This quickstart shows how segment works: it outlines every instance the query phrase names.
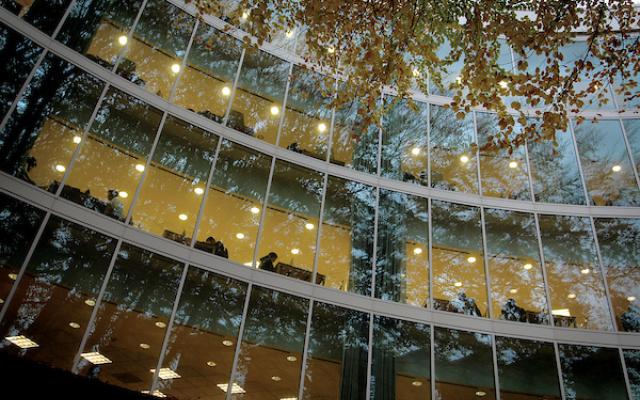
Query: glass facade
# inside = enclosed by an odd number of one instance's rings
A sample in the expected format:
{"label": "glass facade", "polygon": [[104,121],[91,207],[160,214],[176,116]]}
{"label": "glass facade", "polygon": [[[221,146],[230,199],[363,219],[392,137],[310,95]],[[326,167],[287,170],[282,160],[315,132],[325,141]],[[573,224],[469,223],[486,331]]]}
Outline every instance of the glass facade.
{"label": "glass facade", "polygon": [[[380,126],[365,126],[354,101],[331,108],[331,99],[340,97],[340,83],[264,49],[244,48],[238,38],[196,18],[176,2],[87,0],[0,2],[23,35],[2,24],[0,36],[5,72],[0,79],[0,334],[0,351],[133,390],[181,399],[531,399],[639,399],[640,263],[639,119],[608,113],[602,121],[575,123],[552,142],[529,142],[510,153],[488,147],[500,129],[493,114],[471,110],[461,119],[442,105],[383,96],[382,103],[391,105]],[[65,54],[70,50],[89,59],[91,67],[75,65]],[[36,28],[55,40],[38,46],[29,31]],[[623,348],[613,347],[598,335],[611,335]],[[453,64],[448,82],[455,85],[457,73]],[[527,332],[546,332],[544,340]]]}

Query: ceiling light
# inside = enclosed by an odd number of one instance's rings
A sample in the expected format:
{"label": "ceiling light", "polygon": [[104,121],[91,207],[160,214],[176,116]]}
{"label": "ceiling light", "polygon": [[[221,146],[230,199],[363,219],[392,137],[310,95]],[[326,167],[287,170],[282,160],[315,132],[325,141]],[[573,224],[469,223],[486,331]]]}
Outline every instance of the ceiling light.
{"label": "ceiling light", "polygon": [[251,207],[250,212],[254,214],[258,214],[260,211],[260,209],[258,207],[254,206],[255,207]]}
{"label": "ceiling light", "polygon": [[73,143],[78,144],[80,143],[82,139],[81,136],[75,135],[73,138]]}
{"label": "ceiling light", "polygon": [[634,296],[631,296],[627,297],[627,300],[630,302],[632,302],[636,300],[636,297]]}
{"label": "ceiling light", "polygon": [[317,128],[320,133],[322,133],[326,131],[327,129],[327,125],[324,123],[319,123]]}
{"label": "ceiling light", "polygon": [[571,293],[567,295],[567,298],[571,299],[575,299],[576,298],[576,294],[575,293]]}
{"label": "ceiling light", "polygon": [[215,367],[217,364],[213,361],[208,361],[207,360],[206,365],[210,367]]}
{"label": "ceiling light", "polygon": [[418,387],[422,386],[424,384],[420,381],[416,381],[418,380],[412,382],[412,384],[413,386]]}
{"label": "ceiling light", "polygon": [[[159,390],[155,390],[152,394],[151,392],[152,396],[153,396],[161,398],[165,398],[168,396],[166,395],[160,391]],[[150,394],[150,391],[148,390],[144,390],[140,392],[144,394]]]}
{"label": "ceiling light", "polygon": [[171,71],[175,74],[179,73],[181,68],[179,64],[175,63],[171,65]]}
{"label": "ceiling light", "polygon": [[[161,368],[158,372],[158,377],[163,380],[177,379],[182,377],[174,371],[169,368]],[[151,373],[155,373],[156,369],[151,369],[150,371]]]}
{"label": "ceiling light", "polygon": [[140,348],[145,349],[149,349],[150,347],[150,345],[145,343],[140,343],[139,346]]}
{"label": "ceiling light", "polygon": [[272,107],[271,105],[270,111],[271,115],[276,116],[279,114],[279,107],[275,105],[273,105]]}
{"label": "ceiling light", "polygon": [[293,355],[290,355],[286,357],[287,361],[292,362],[293,362],[297,361],[297,357]]}
{"label": "ceiling light", "polygon": [[286,37],[289,38],[293,37],[294,33],[294,31],[292,30],[288,30],[285,34]]}
{"label": "ceiling light", "polygon": [[143,172],[145,170],[145,166],[142,164],[137,164],[136,163],[135,168],[138,172]]}
{"label": "ceiling light", "polygon": [[506,81],[503,80],[499,82],[500,87],[504,89],[507,89],[509,85],[507,81]]}
{"label": "ceiling light", "polygon": [[280,400],[297,400],[297,397],[288,397],[286,398],[280,398]]}
{"label": "ceiling light", "polygon": [[328,49],[327,47],[327,51],[330,55],[331,54],[335,53],[335,48],[333,47],[329,47]]}
{"label": "ceiling light", "polygon": [[[240,386],[234,382],[232,385],[231,389],[231,393],[234,394],[243,394],[247,392]],[[228,385],[229,384],[226,383],[222,384],[215,385],[226,393],[228,390]]]}
{"label": "ceiling light", "polygon": [[98,352],[89,352],[87,353],[82,353],[81,356],[83,358],[91,363],[95,365],[107,364],[112,363],[112,361],[103,355]]}
{"label": "ceiling light", "polygon": [[460,161],[464,164],[465,164],[469,161],[469,157],[465,155],[464,155],[460,157]]}
{"label": "ceiling light", "polygon": [[3,304],[4,303],[4,299],[1,299],[0,297],[0,304]]}
{"label": "ceiling light", "polygon": [[55,169],[59,172],[65,172],[66,168],[64,165],[58,164],[55,167]]}
{"label": "ceiling light", "polygon": [[253,265],[253,262],[249,261],[250,262],[245,262],[243,265],[250,267],[254,266]]}
{"label": "ceiling light", "polygon": [[10,280],[14,280],[14,282],[17,278],[17,274],[13,273],[9,273],[8,276]]}
{"label": "ceiling light", "polygon": [[486,396],[486,392],[482,391],[478,391],[474,394],[478,397],[482,397]]}
{"label": "ceiling light", "polygon": [[414,247],[413,253],[414,255],[418,255],[422,254],[423,250],[421,249],[423,248],[417,247],[415,249]]}
{"label": "ceiling light", "polygon": [[204,189],[199,187],[197,187],[194,189],[194,193],[198,195],[202,195],[204,193]]}
{"label": "ceiling light", "polygon": [[84,301],[85,304],[92,307],[95,306],[96,303],[95,300],[91,299],[88,299]]}
{"label": "ceiling light", "polygon": [[20,336],[11,336],[5,337],[6,340],[19,347],[23,349],[25,349],[39,347],[37,343],[23,335],[18,335]]}
{"label": "ceiling light", "polygon": [[518,163],[515,161],[511,161],[512,162],[509,162],[508,166],[510,167],[508,168],[514,169],[518,167]]}
{"label": "ceiling light", "polygon": [[164,328],[166,327],[166,323],[161,321],[159,321],[155,323],[155,326],[159,328]]}
{"label": "ceiling light", "polygon": [[119,197],[123,198],[127,198],[128,196],[128,192],[124,191],[119,191],[118,194]]}
{"label": "ceiling light", "polygon": [[523,266],[523,267],[525,270],[529,270],[533,268],[532,264],[528,263]]}
{"label": "ceiling light", "polygon": [[571,317],[570,310],[565,308],[566,309],[558,309],[552,310],[552,315],[561,316]]}
{"label": "ceiling light", "polygon": [[421,151],[419,147],[413,147],[411,150],[411,154],[415,156],[418,156],[419,155]]}
{"label": "ceiling light", "polygon": [[248,11],[244,11],[241,16],[240,19],[241,21],[245,21],[247,20],[249,16],[249,12]]}
{"label": "ceiling light", "polygon": [[305,224],[305,228],[308,230],[313,230],[315,227],[316,226],[312,223],[308,222]]}
{"label": "ceiling light", "polygon": [[222,95],[225,96],[229,96],[231,94],[231,90],[228,86],[224,86],[221,91]]}
{"label": "ceiling light", "polygon": [[462,286],[462,282],[455,282],[454,285],[456,287],[460,287]]}
{"label": "ceiling light", "polygon": [[513,288],[509,290],[509,293],[514,294],[516,294],[518,291],[518,289]]}
{"label": "ceiling light", "polygon": [[471,263],[475,263],[477,259],[475,259],[477,258],[473,256],[469,256],[467,259],[468,262]]}
{"label": "ceiling light", "polygon": [[614,172],[618,172],[622,170],[620,169],[622,169],[620,165],[614,165],[612,168],[612,169]]}
{"label": "ceiling light", "polygon": [[189,218],[188,217],[186,214],[182,213],[183,214],[179,214],[178,217],[181,221],[185,221]]}
{"label": "ceiling light", "polygon": [[583,274],[585,274],[585,275],[590,273],[590,269],[588,268],[584,268],[583,270],[582,268],[580,272]]}
{"label": "ceiling light", "polygon": [[79,329],[81,325],[76,322],[71,322],[68,324],[71,328],[75,329]]}
{"label": "ceiling light", "polygon": [[126,35],[122,35],[118,37],[118,42],[121,46],[125,46],[126,45],[128,41],[128,37]]}
{"label": "ceiling light", "polygon": [[295,255],[299,254],[300,252],[300,250],[296,248],[292,248],[294,249],[291,249],[291,253]]}
{"label": "ceiling light", "polygon": [[272,376],[271,378],[272,380],[277,382],[282,380],[282,378],[278,376]]}
{"label": "ceiling light", "polygon": [[230,340],[223,340],[222,343],[224,346],[229,347],[233,345],[233,342]]}
{"label": "ceiling light", "polygon": [[236,235],[235,235],[237,239],[244,239],[245,237],[246,236],[242,233],[236,233]]}

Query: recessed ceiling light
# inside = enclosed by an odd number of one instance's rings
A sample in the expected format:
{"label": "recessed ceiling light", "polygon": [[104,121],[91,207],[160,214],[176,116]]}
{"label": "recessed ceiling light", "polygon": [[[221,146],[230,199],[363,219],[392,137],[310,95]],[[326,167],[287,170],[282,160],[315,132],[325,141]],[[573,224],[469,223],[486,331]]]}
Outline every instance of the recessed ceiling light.
{"label": "recessed ceiling light", "polygon": [[627,300],[630,302],[632,302],[636,300],[636,297],[634,296],[631,296],[627,297]]}
{"label": "recessed ceiling light", "polygon": [[[158,376],[160,379],[164,380],[177,379],[182,377],[170,368],[161,368],[158,372]],[[150,369],[150,373],[155,373],[156,369]]]}
{"label": "recessed ceiling light", "polygon": [[464,164],[465,164],[469,161],[469,157],[465,155],[464,155],[460,157],[460,161]]}
{"label": "recessed ceiling light", "polygon": [[486,392],[482,391],[478,391],[474,394],[478,397],[482,397],[486,396]]}
{"label": "recessed ceiling light", "polygon": [[590,273],[590,269],[589,268],[586,268],[582,269],[579,271],[583,274],[588,274]]}
{"label": "recessed ceiling light", "polygon": [[413,253],[414,255],[418,255],[422,254],[423,250],[423,249],[419,247],[415,247],[417,248],[414,248]]}
{"label": "recessed ceiling light", "polygon": [[108,364],[113,362],[110,359],[103,355],[98,352],[89,352],[87,353],[82,353],[81,356],[83,358],[91,363],[95,365]]}
{"label": "recessed ceiling light", "polygon": [[244,239],[245,237],[246,236],[242,233],[236,233],[236,235],[235,235],[237,239]]}
{"label": "recessed ceiling light", "polygon": [[84,301],[85,304],[92,307],[95,306],[96,302],[96,301],[92,299],[88,299]]}
{"label": "recessed ceiling light", "polygon": [[420,381],[416,381],[418,380],[412,382],[412,384],[413,386],[418,387],[422,386],[424,384]]}
{"label": "recessed ceiling light", "polygon": [[171,71],[175,74],[179,73],[181,68],[179,64],[175,63],[171,65]]}
{"label": "recessed ceiling light", "polygon": [[308,230],[313,230],[315,227],[316,226],[312,223],[309,222],[305,224],[305,228]]}
{"label": "recessed ceiling light", "polygon": [[135,168],[138,172],[143,172],[145,169],[145,165],[141,164],[137,164],[136,163]]}
{"label": "recessed ceiling light", "polygon": [[20,336],[11,336],[5,337],[6,340],[19,347],[23,349],[25,349],[39,347],[37,343],[23,335],[18,335]]}
{"label": "recessed ceiling light", "polygon": [[71,328],[75,329],[79,329],[81,325],[76,322],[71,322],[68,324]]}
{"label": "recessed ceiling light", "polygon": [[552,309],[552,315],[562,316],[571,317],[571,314],[569,309],[565,308],[563,309]]}
{"label": "recessed ceiling light", "polygon": [[128,196],[128,192],[124,191],[119,191],[118,194],[119,197],[123,198],[127,198]]}
{"label": "recessed ceiling light", "polygon": [[525,270],[529,270],[533,268],[532,264],[528,263],[523,266],[523,267]]}
{"label": "recessed ceiling light", "polygon": [[122,35],[118,37],[118,42],[121,46],[125,46],[126,45],[128,41],[128,37],[126,35]]}
{"label": "recessed ceiling light", "polygon": [[291,249],[291,253],[295,255],[299,254],[300,252],[300,250],[296,248],[292,248],[294,249]]}
{"label": "recessed ceiling light", "polygon": [[323,133],[324,132],[327,130],[327,125],[324,123],[319,123],[317,128],[319,132]]}
{"label": "recessed ceiling light", "polygon": [[293,362],[297,361],[297,357],[293,355],[290,355],[286,357],[287,361],[292,362]]}
{"label": "recessed ceiling light", "polygon": [[213,361],[208,361],[207,360],[206,365],[210,367],[215,367],[217,364]]}
{"label": "recessed ceiling light", "polygon": [[254,214],[258,214],[260,211],[260,209],[258,207],[254,206],[255,207],[251,207],[250,212]]}
{"label": "recessed ceiling light", "polygon": [[574,293],[569,293],[567,296],[567,298],[571,299],[575,299],[576,298],[576,294]]}
{"label": "recessed ceiling light", "polygon": [[196,187],[194,190],[194,193],[198,195],[200,195],[204,194],[204,189],[200,187]]}
{"label": "recessed ceiling light", "polygon": [[419,147],[413,147],[411,150],[411,154],[415,156],[418,156],[419,155],[421,151]]}
{"label": "recessed ceiling light", "polygon": [[282,378],[278,376],[272,376],[271,378],[272,380],[277,382],[282,380]]}
{"label": "recessed ceiling light", "polygon": [[8,276],[10,280],[14,280],[14,282],[17,278],[17,274],[13,273],[9,273]]}
{"label": "recessed ceiling light", "polygon": [[246,261],[243,265],[250,267],[254,266],[253,265],[253,262],[251,261],[247,262]]}
{"label": "recessed ceiling light", "polygon": [[468,262],[471,263],[475,263],[477,261],[476,257],[472,256],[469,256],[467,259]]}
{"label": "recessed ceiling light", "polygon": [[157,321],[156,323],[155,321],[155,326],[159,328],[166,328],[166,323],[161,321]]}
{"label": "recessed ceiling light", "polygon": [[181,221],[185,221],[189,218],[188,217],[186,214],[182,213],[178,215],[178,217]]}
{"label": "recessed ceiling light", "polygon": [[233,345],[233,341],[229,340],[223,340],[222,343],[224,346],[229,347]]}
{"label": "recessed ceiling light", "polygon": [[618,172],[621,171],[622,167],[619,165],[614,165],[612,168],[612,169],[614,172]]}
{"label": "recessed ceiling light", "polygon": [[272,107],[271,105],[270,111],[271,115],[275,116],[279,114],[279,107],[275,105],[273,105]]}
{"label": "recessed ceiling light", "polygon": [[221,91],[222,95],[225,96],[229,96],[231,94],[231,90],[228,86],[224,86]]}
{"label": "recessed ceiling light", "polygon": [[518,291],[518,289],[513,288],[509,290],[509,293],[514,294],[516,294]]}
{"label": "recessed ceiling light", "polygon": [[73,138],[73,143],[78,144],[80,143],[82,139],[81,136],[75,135]]}
{"label": "recessed ceiling light", "polygon": [[512,162],[509,162],[508,166],[510,167],[508,168],[514,169],[518,167],[518,163],[515,161],[511,161]]}
{"label": "recessed ceiling light", "polygon": [[139,346],[140,348],[145,349],[149,349],[150,347],[150,345],[146,343],[140,343]]}
{"label": "recessed ceiling light", "polygon": [[462,286],[462,282],[455,282],[454,285],[456,287],[460,287]]}
{"label": "recessed ceiling light", "polygon": [[66,168],[64,165],[58,164],[55,167],[56,171],[61,172],[65,172]]}
{"label": "recessed ceiling light", "polygon": [[[232,385],[231,389],[231,393],[234,394],[243,394],[247,392],[240,386],[234,382]],[[222,384],[215,385],[226,393],[228,390],[228,386],[227,382]]]}

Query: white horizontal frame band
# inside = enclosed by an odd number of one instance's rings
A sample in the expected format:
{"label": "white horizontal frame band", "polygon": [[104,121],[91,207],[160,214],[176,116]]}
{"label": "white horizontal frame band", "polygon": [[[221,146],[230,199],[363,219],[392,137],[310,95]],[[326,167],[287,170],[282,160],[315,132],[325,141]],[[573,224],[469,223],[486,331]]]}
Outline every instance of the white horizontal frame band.
{"label": "white horizontal frame band", "polygon": [[53,214],[88,228],[125,241],[134,245],[188,264],[247,282],[322,302],[329,303],[366,312],[452,328],[528,339],[577,344],[640,349],[640,334],[633,333],[594,331],[546,326],[460,315],[447,312],[430,310],[410,305],[382,300],[329,288],[265,271],[240,265],[214,255],[190,248],[170,240],[144,232],[65,199],[57,197],[15,177],[0,172],[0,191],[40,208],[51,210]]}
{"label": "white horizontal frame band", "polygon": [[[27,37],[56,55],[88,72],[116,88],[136,97],[157,108],[205,130],[212,132],[224,138],[282,160],[324,173],[382,188],[433,199],[488,208],[498,208],[518,211],[551,214],[618,218],[631,217],[640,217],[640,207],[587,206],[579,205],[556,204],[498,198],[468,193],[441,190],[377,176],[302,155],[223,126],[206,118],[167,101],[151,93],[120,76],[107,70],[80,54],[56,41],[28,23],[18,18],[6,10],[0,8],[0,21]],[[616,112],[615,119],[619,119]],[[614,118],[610,115],[605,117]]]}

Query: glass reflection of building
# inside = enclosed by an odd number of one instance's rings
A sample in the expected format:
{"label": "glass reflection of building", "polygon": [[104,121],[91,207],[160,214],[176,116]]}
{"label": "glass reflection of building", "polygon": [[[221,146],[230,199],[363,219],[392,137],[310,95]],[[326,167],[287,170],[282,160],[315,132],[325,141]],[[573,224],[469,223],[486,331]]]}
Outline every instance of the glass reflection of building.
{"label": "glass reflection of building", "polygon": [[[66,370],[119,387],[180,399],[640,399],[640,120],[622,102],[615,79],[601,89],[610,99],[599,122],[573,123],[552,142],[527,143],[510,152],[487,147],[500,129],[494,114],[471,110],[460,120],[437,99],[451,93],[431,87],[432,96],[414,103],[385,94],[381,104],[392,104],[378,126],[366,125],[357,112],[358,100],[331,106],[344,87],[279,48],[244,49],[240,36],[224,31],[221,19],[196,17],[182,2],[97,0],[1,1],[0,148],[0,354]],[[534,54],[516,54],[501,40],[500,65],[507,70],[525,56],[532,68],[546,61]],[[585,44],[577,42],[562,49],[567,65],[577,59]],[[448,66],[445,83],[456,86],[460,60]],[[282,35],[283,48],[293,49],[297,35]]]}

